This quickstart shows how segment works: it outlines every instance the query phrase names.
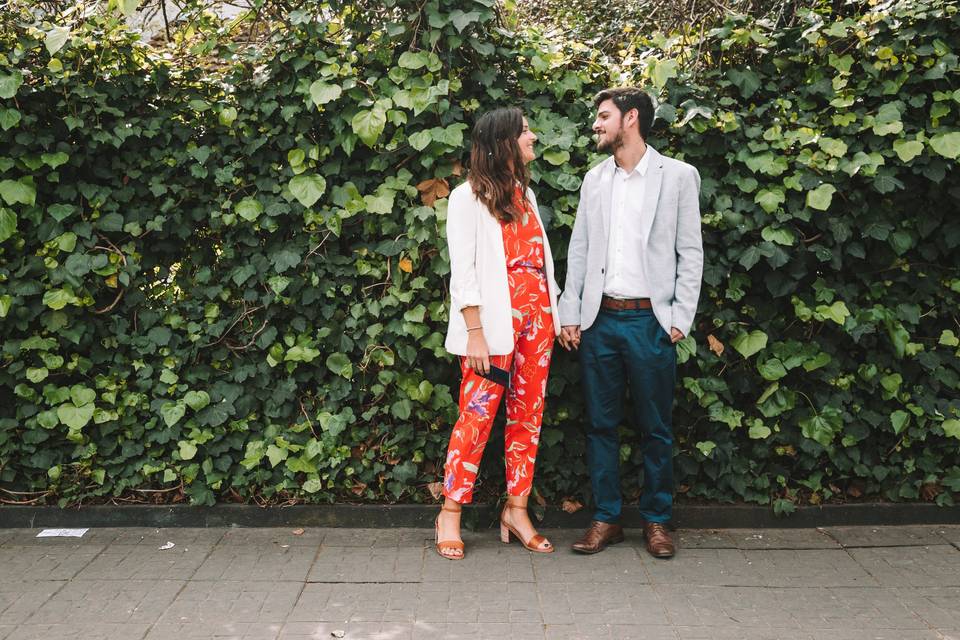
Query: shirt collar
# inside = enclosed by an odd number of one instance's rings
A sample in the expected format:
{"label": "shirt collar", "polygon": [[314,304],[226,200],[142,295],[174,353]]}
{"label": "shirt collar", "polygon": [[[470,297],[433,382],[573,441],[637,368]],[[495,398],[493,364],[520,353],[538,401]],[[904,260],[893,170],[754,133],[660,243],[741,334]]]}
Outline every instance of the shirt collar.
{"label": "shirt collar", "polygon": [[623,174],[627,177],[629,177],[635,173],[643,177],[646,175],[649,165],[651,153],[651,147],[647,146],[646,150],[638,163],[631,173],[627,174],[624,169],[619,166],[614,158],[615,167],[615,171]]}

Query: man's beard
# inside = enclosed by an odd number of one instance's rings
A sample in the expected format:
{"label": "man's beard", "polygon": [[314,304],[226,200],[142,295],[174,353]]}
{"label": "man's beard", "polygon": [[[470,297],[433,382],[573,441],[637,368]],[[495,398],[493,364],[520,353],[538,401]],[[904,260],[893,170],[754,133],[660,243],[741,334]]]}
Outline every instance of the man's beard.
{"label": "man's beard", "polygon": [[600,152],[609,152],[613,153],[620,149],[624,145],[622,128],[613,139],[605,141],[601,140],[597,142],[597,150]]}

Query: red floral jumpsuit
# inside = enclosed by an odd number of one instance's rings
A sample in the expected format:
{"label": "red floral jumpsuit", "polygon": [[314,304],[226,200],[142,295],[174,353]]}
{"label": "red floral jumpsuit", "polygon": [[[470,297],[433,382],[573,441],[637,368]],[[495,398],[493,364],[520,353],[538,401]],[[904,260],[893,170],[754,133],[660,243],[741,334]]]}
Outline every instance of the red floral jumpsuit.
{"label": "red floral jumpsuit", "polygon": [[[536,216],[518,188],[515,196],[524,213],[518,222],[501,223],[513,317],[514,349],[511,354],[490,356],[490,363],[511,372],[511,385],[507,395],[505,438],[505,452],[508,495],[521,496],[530,494],[539,441],[548,371],[555,337],[549,292],[544,270],[544,246],[543,233]],[[461,357],[462,380],[459,398],[459,417],[452,431],[444,471],[444,495],[459,503],[471,503],[479,463],[505,388],[478,375],[466,366],[466,359]]]}

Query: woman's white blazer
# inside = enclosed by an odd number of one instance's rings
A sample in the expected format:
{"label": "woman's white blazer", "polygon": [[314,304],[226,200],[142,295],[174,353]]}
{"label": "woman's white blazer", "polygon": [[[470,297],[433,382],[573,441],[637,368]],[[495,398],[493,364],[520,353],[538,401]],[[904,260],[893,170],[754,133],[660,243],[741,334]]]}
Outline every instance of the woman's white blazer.
{"label": "woman's white blazer", "polygon": [[[466,355],[468,333],[461,309],[471,306],[479,306],[481,326],[491,355],[505,355],[514,351],[513,313],[508,282],[501,224],[475,196],[469,183],[465,181],[454,189],[449,196],[446,229],[451,270],[450,285],[451,306],[445,348],[454,355]],[[527,195],[541,228],[544,245],[545,270],[555,334],[559,335],[561,327],[557,307],[559,290],[554,277],[554,266],[550,247],[533,192],[528,188]]]}

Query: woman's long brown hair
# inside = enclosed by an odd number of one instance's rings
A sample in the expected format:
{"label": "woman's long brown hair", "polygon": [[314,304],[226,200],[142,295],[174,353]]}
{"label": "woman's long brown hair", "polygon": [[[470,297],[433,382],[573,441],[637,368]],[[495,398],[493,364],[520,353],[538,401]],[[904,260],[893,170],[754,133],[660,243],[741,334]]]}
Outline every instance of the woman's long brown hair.
{"label": "woman's long brown hair", "polygon": [[515,199],[515,191],[519,182],[524,204],[529,181],[529,173],[521,155],[518,139],[523,131],[523,113],[518,107],[507,107],[493,110],[482,115],[474,124],[468,176],[473,192],[495,217],[503,222],[512,222],[519,219],[522,213]]}

